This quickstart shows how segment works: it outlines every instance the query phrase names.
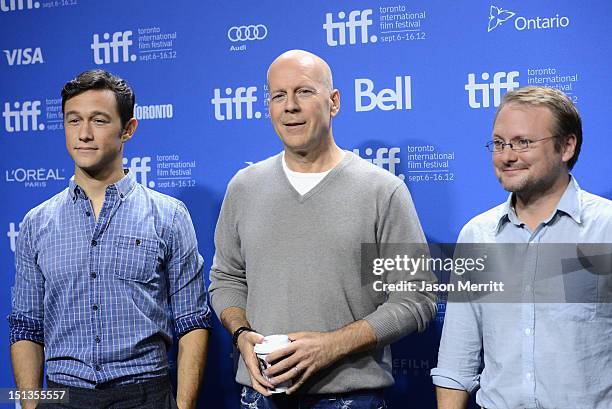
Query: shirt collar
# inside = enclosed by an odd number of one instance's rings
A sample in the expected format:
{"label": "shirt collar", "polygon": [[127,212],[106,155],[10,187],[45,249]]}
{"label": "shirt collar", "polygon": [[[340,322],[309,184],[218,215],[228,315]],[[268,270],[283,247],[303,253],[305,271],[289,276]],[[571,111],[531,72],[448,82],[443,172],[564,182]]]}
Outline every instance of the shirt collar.
{"label": "shirt collar", "polygon": [[129,170],[125,168],[125,176],[120,180],[114,184],[119,194],[120,200],[124,201],[133,190],[136,186],[137,183],[135,179],[132,174],[129,174]]}
{"label": "shirt collar", "polygon": [[74,203],[79,197],[81,198],[85,198],[85,194],[84,193],[76,183],[74,180],[74,176],[70,178],[69,183],[69,191],[70,197]]}
{"label": "shirt collar", "polygon": [[[135,187],[137,182],[135,181],[134,177],[130,174],[128,169],[124,170],[125,175],[122,179],[115,183],[108,186],[107,189],[116,190],[118,194],[121,201],[125,200]],[[83,189],[78,186],[74,180],[74,177],[72,177],[69,182],[69,193],[72,200],[74,202],[79,198],[84,199],[88,199]]]}
{"label": "shirt collar", "polygon": [[576,223],[581,224],[581,213],[582,208],[580,198],[580,188],[577,182],[574,177],[570,174],[570,181],[566,189],[557,206],[557,210],[563,212],[572,218]]}
{"label": "shirt collar", "polygon": [[[581,206],[579,194],[580,190],[581,190],[575,178],[570,174],[570,181],[557,206],[550,218],[545,221],[545,224],[549,222],[560,212],[568,215],[577,223],[581,223]],[[501,208],[497,216],[498,222],[495,227],[495,233],[498,233],[505,224],[505,223],[510,222],[518,226],[523,224],[518,218],[512,204],[513,202],[513,193],[511,193]]]}

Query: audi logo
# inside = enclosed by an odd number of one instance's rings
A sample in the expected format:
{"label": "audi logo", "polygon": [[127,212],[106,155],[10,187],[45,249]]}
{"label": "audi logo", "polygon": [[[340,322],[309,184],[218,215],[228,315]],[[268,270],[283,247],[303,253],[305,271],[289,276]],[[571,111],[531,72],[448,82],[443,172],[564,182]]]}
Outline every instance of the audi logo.
{"label": "audi logo", "polygon": [[268,31],[265,25],[260,24],[258,25],[238,26],[234,26],[229,29],[227,33],[229,40],[233,42],[252,40],[262,40],[267,37]]}

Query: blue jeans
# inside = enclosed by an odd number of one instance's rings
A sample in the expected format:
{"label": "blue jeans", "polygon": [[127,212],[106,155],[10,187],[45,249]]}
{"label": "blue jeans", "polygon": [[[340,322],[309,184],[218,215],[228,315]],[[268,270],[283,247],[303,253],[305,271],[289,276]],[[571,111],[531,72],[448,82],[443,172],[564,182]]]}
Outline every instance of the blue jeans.
{"label": "blue jeans", "polygon": [[245,386],[242,390],[241,399],[241,408],[244,409],[386,409],[387,407],[384,400],[382,390],[360,391],[338,394],[306,395],[297,395],[275,394],[269,397],[265,397],[253,389]]}

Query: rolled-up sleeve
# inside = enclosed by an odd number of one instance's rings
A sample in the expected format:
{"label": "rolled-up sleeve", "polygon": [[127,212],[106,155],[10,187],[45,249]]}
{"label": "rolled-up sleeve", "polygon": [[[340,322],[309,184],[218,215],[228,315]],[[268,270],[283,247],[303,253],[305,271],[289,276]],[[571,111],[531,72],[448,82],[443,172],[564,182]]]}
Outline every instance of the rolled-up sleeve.
{"label": "rolled-up sleeve", "polygon": [[211,316],[204,279],[202,272],[203,266],[203,259],[198,250],[195,232],[191,218],[187,209],[183,203],[179,203],[175,212],[172,225],[172,234],[170,238],[170,258],[167,264],[170,302],[173,315],[175,332],[179,338],[190,331],[195,329],[212,327]]}
{"label": "rolled-up sleeve", "polygon": [[[432,382],[437,386],[452,389],[464,390],[470,393],[479,388],[482,359],[483,342],[482,327],[482,304],[470,302],[469,294],[449,293],[449,299],[446,305],[445,316],[438,357],[437,367],[431,370]],[[473,234],[469,228],[464,227],[459,236],[457,243],[473,243]],[[451,280],[457,280],[457,275],[452,275]]]}
{"label": "rolled-up sleeve", "polygon": [[438,357],[438,366],[430,371],[434,385],[446,388],[464,390],[471,393],[479,387],[481,361],[482,339],[481,327],[475,305],[468,302],[448,302],[446,309],[445,318]]}
{"label": "rolled-up sleeve", "polygon": [[11,312],[8,317],[9,325],[9,338],[11,344],[21,340],[28,340],[44,345],[44,277],[36,262],[37,258],[36,252],[31,242],[31,224],[27,215],[21,226],[20,233],[17,239],[15,255],[15,263],[16,267],[15,284],[12,290]]}

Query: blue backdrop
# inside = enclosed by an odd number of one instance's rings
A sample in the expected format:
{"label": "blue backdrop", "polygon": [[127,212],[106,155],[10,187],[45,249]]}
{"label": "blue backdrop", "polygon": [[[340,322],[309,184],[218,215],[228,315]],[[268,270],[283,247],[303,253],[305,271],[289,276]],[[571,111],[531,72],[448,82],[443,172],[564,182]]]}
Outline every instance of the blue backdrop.
{"label": "blue backdrop", "polygon": [[[594,0],[584,3],[567,0],[529,1],[498,0],[461,2],[412,0],[378,1],[180,1],[0,0],[0,149],[1,229],[7,232],[0,242],[0,316],[5,317],[10,311],[10,289],[14,280],[14,246],[22,217],[31,208],[65,188],[74,168],[64,146],[60,93],[61,85],[85,69],[100,67],[126,78],[136,91],[139,129],[126,148],[126,164],[143,184],[183,200],[190,209],[208,269],[214,252],[213,232],[227,182],[239,169],[282,150],[267,115],[265,73],[270,62],[286,49],[301,48],[317,53],[328,61],[341,94],[341,110],[333,125],[337,143],[406,180],[430,242],[452,242],[465,221],[504,200],[506,195],[494,178],[490,155],[483,146],[489,138],[495,106],[506,90],[526,85],[546,85],[564,90],[576,103],[583,117],[585,142],[574,173],[584,189],[612,198],[609,123],[612,94],[608,84],[612,54],[609,0]],[[410,336],[393,346],[396,385],[389,393],[391,407],[431,408],[435,406],[429,371],[435,364],[445,305],[440,305],[440,314],[426,333]],[[216,321],[210,349],[201,407],[232,408],[238,405],[238,388],[233,380],[234,356],[226,331]],[[0,344],[5,345],[0,364],[0,389],[14,386],[8,350],[8,324],[0,325]]]}

